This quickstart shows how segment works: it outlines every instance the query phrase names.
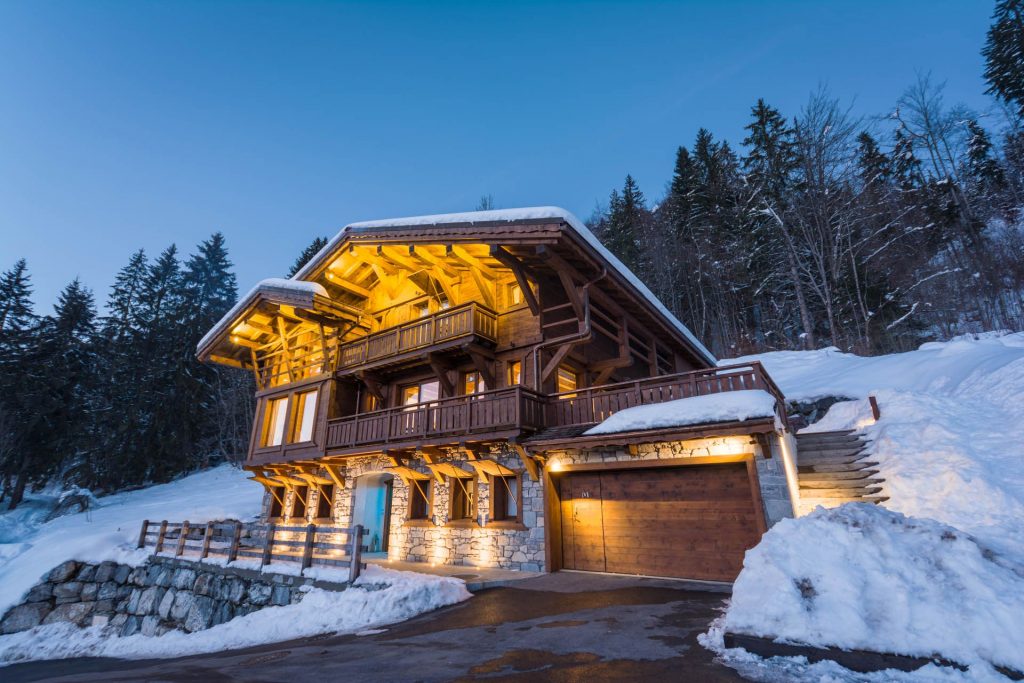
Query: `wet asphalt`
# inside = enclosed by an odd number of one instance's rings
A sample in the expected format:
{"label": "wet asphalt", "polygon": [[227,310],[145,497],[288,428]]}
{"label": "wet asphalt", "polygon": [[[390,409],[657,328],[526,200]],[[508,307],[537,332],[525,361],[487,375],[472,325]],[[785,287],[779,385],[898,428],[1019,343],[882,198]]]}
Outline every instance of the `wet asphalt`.
{"label": "wet asphalt", "polygon": [[469,601],[420,616],[373,635],[322,636],[240,650],[166,660],[131,660],[88,658],[21,664],[1,670],[4,683],[35,681],[201,681],[205,683],[248,681],[506,681],[742,681],[736,672],[714,661],[714,655],[698,644],[696,638],[720,612],[725,594],[698,590],[686,583],[650,579],[561,572],[482,591]]}

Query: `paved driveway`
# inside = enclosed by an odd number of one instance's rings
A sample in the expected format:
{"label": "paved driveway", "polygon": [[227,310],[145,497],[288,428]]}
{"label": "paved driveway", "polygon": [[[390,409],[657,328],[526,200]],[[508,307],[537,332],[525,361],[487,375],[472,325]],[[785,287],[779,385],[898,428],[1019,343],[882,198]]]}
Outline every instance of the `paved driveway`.
{"label": "paved driveway", "polygon": [[696,637],[716,615],[724,595],[690,590],[676,582],[562,572],[483,591],[467,602],[415,618],[372,636],[323,636],[244,650],[170,660],[129,661],[109,659],[81,659],[19,665],[2,671],[5,683],[44,680],[67,681],[290,681],[576,681],[659,680],[743,681],[733,670],[715,663],[711,654],[696,642]]}

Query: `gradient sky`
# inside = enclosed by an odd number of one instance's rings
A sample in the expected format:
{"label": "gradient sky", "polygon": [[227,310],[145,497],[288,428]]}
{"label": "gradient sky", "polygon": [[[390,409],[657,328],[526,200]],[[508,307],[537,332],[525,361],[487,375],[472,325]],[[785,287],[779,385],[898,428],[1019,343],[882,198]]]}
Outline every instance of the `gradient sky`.
{"label": "gradient sky", "polygon": [[330,235],[355,220],[473,209],[482,194],[492,194],[498,207],[557,204],[586,218],[629,171],[651,200],[660,196],[670,175],[676,146],[690,143],[701,125],[739,145],[752,103],[761,96],[792,117],[817,85],[825,83],[860,114],[884,114],[920,70],[947,82],[946,99],[987,110],[980,53],[993,4],[985,0],[594,2],[471,3],[183,2],[65,2],[0,0],[0,270],[27,257],[40,313],[49,311],[59,289],[77,275],[104,301],[116,270],[141,246],[153,255],[173,241],[186,251],[215,230],[224,231],[243,291],[263,277],[283,275],[298,252],[316,235]]}

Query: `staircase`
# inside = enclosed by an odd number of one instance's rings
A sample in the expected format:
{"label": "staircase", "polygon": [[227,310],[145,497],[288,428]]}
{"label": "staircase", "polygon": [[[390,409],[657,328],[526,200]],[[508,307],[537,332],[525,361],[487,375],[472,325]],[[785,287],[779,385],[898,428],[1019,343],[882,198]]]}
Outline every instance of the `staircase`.
{"label": "staircase", "polygon": [[819,505],[829,508],[849,502],[867,502],[880,503],[889,498],[878,494],[881,490],[880,485],[884,480],[878,477],[877,463],[868,461],[865,449],[867,442],[853,430],[820,432],[797,435],[797,463],[800,498],[799,515],[807,514]]}

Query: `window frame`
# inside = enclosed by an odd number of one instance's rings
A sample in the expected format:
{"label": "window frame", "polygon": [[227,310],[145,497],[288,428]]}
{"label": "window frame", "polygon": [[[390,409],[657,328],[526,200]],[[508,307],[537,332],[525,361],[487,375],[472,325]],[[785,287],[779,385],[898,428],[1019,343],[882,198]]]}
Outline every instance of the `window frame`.
{"label": "window frame", "polygon": [[[320,407],[319,402],[319,387],[308,390],[295,392],[288,397],[289,403],[289,411],[291,415],[288,444],[297,444],[315,442],[318,411]],[[302,438],[302,429],[306,426],[305,419],[305,409],[309,395],[313,395],[313,408],[309,425],[309,438]]]}
{"label": "window frame", "polygon": [[[410,479],[408,501],[406,513],[405,524],[413,526],[420,526],[432,524],[432,520],[434,501],[434,483],[432,479]],[[424,516],[413,516],[414,500],[418,494],[424,502]],[[421,486],[425,487],[426,491],[424,492]]]}
{"label": "window frame", "polygon": [[[292,498],[292,502],[287,519],[300,519],[304,520],[308,519],[309,505],[310,486],[305,485],[301,486],[296,486]],[[301,500],[302,510],[302,515],[296,515],[296,504]],[[299,491],[304,491],[304,496],[299,496]]]}
{"label": "window frame", "polygon": [[[337,493],[335,484],[322,484],[317,487],[317,503],[314,520],[317,522],[333,522],[334,518],[334,506],[335,498]],[[328,500],[327,508],[328,516],[321,516],[322,508],[324,500]],[[329,489],[331,496],[325,496],[324,492]]]}
{"label": "window frame", "polygon": [[[510,475],[488,475],[489,495],[488,512],[489,526],[494,526],[500,528],[508,528],[525,529],[523,522],[523,471],[516,471]],[[516,510],[516,517],[497,517],[497,498],[494,492],[498,490],[499,480],[503,480],[514,479]],[[508,495],[508,491],[502,488],[504,495]],[[501,486],[506,485],[501,482]]]}
{"label": "window frame", "polygon": [[[506,372],[506,383],[508,387],[520,386],[523,385],[522,364],[522,359],[516,359],[507,361]],[[514,376],[518,373],[518,379]]]}
{"label": "window frame", "polygon": [[[279,501],[277,496],[274,491],[267,489],[270,496],[270,504],[267,515],[268,521],[285,519],[285,507],[284,503]],[[278,488],[282,497],[287,495],[287,489],[283,486],[271,488]],[[273,514],[275,510],[276,506],[277,508],[278,515]]]}
{"label": "window frame", "polygon": [[[558,394],[560,399],[576,398],[578,392],[581,388],[581,373],[569,365],[558,365],[555,374],[555,393]],[[567,389],[563,390],[560,386],[563,372],[572,376],[574,385],[572,389]],[[566,393],[562,395],[563,391],[572,393]]]}
{"label": "window frame", "polygon": [[[448,526],[479,526],[478,493],[477,476],[458,477],[450,475],[446,475],[449,484],[448,521]],[[468,505],[471,516],[466,517],[462,516],[456,517],[456,498],[455,491],[458,485],[460,491],[470,499]],[[458,483],[452,480],[459,480]]]}
{"label": "window frame", "polygon": [[[265,403],[260,443],[262,448],[279,448],[285,445],[288,434],[288,419],[290,399],[289,394],[277,397],[268,398]],[[279,413],[275,408],[279,405],[283,406],[283,410]],[[272,442],[272,438],[277,438],[276,442]]]}

